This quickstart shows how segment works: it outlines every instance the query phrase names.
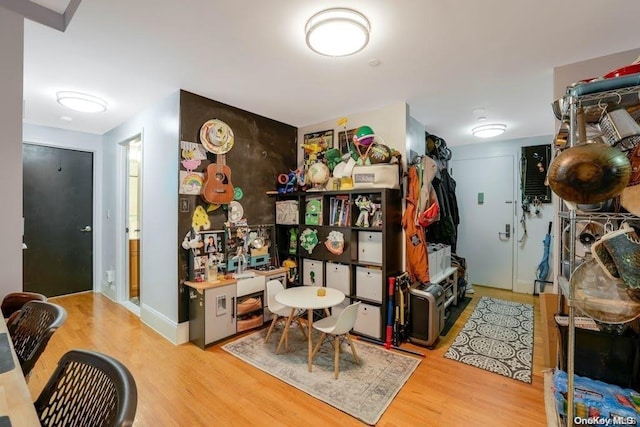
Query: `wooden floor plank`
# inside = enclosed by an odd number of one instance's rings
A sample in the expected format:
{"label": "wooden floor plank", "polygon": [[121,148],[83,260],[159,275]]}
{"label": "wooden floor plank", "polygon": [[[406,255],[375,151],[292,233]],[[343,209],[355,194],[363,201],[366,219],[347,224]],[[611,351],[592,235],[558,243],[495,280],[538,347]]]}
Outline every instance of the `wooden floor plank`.
{"label": "wooden floor plank", "polygon": [[[130,311],[100,294],[84,293],[49,299],[65,307],[68,313],[67,321],[55,334],[33,370],[29,386],[34,401],[62,355],[71,348],[82,348],[104,352],[122,361],[131,371],[136,379],[139,400],[135,426],[263,426],[298,426],[302,424],[317,426],[355,426],[363,423],[243,362],[221,349],[222,342],[204,351],[191,343],[175,346],[145,325]],[[409,344],[402,346],[427,355],[380,419],[378,426],[546,426],[543,393],[543,363],[540,310],[537,297],[474,285],[473,299],[449,333],[431,350]],[[482,296],[490,296],[534,305],[535,326],[534,333],[533,384],[527,384],[444,358],[444,354]]]}

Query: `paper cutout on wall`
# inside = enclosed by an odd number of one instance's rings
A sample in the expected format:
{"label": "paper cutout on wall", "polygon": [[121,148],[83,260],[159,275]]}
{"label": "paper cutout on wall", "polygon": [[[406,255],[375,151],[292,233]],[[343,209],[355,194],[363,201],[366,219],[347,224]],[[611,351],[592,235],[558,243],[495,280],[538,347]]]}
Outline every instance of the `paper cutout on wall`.
{"label": "paper cutout on wall", "polygon": [[203,173],[195,172],[179,171],[180,186],[179,190],[179,194],[192,195],[199,195],[204,181]]}
{"label": "paper cutout on wall", "polygon": [[205,160],[207,157],[206,150],[202,144],[185,141],[180,142],[181,151],[181,155],[183,159],[188,160]]}
{"label": "paper cutout on wall", "polygon": [[186,172],[191,172],[199,167],[202,161],[197,159],[186,159],[181,161],[182,166],[188,171]]}
{"label": "paper cutout on wall", "polygon": [[208,214],[202,206],[197,206],[193,213],[192,220],[192,228],[197,231],[206,230],[211,229],[211,224],[209,220]]}

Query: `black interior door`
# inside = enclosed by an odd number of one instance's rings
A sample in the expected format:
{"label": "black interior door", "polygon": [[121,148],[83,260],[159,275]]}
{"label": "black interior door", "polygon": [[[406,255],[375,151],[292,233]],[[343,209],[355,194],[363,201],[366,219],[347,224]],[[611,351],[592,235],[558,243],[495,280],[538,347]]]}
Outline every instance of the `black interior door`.
{"label": "black interior door", "polygon": [[41,293],[49,297],[91,290],[93,286],[93,153],[28,144],[23,144],[23,189],[24,241],[28,248],[23,251],[23,290]]}

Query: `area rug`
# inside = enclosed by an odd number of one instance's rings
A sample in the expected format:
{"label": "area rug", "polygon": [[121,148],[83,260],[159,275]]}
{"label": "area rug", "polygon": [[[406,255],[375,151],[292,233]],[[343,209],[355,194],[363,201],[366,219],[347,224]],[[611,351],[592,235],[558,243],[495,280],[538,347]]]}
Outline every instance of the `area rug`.
{"label": "area rug", "polygon": [[472,298],[465,296],[462,300],[458,301],[458,306],[450,305],[447,310],[445,322],[444,326],[439,336],[446,336],[449,331],[453,326],[456,322],[459,317],[472,300]]}
{"label": "area rug", "polygon": [[451,359],[527,383],[531,383],[533,343],[533,305],[525,304],[488,297],[482,297],[468,320],[444,356]]}
{"label": "area rug", "polygon": [[266,328],[222,346],[226,351],[259,369],[305,392],[370,425],[375,424],[420,363],[420,359],[396,353],[378,346],[355,341],[356,350],[361,362],[359,366],[354,361],[348,344],[343,344],[343,351],[340,356],[339,371],[339,378],[334,380],[333,349],[329,341],[325,342],[314,358],[313,371],[308,373],[307,342],[299,331],[292,330],[289,335],[289,351],[274,354],[281,331],[272,335],[268,344],[264,343]]}

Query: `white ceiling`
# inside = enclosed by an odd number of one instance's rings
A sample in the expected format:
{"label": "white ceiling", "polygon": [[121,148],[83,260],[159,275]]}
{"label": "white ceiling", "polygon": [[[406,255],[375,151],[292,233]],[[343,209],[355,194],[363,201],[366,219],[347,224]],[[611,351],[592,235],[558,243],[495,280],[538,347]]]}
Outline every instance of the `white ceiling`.
{"label": "white ceiling", "polygon": [[[640,47],[637,25],[640,8],[639,0],[539,0],[530,2],[507,0],[398,0],[394,1],[206,0],[83,0],[65,33],[26,20],[24,78],[25,122],[101,134],[181,88],[298,127],[403,101],[409,103],[411,115],[452,146],[476,142],[469,132],[476,123],[473,111],[483,107],[489,121],[507,123],[508,131],[496,140],[553,134],[555,121],[551,109],[553,67]],[[370,19],[372,28],[370,45],[357,55],[343,58],[320,57],[305,46],[303,29],[307,19],[320,9],[337,6],[356,8]],[[76,90],[102,97],[110,104],[108,112],[92,115],[73,112],[55,103],[55,91]],[[41,0],[37,2],[64,10],[69,1]],[[381,60],[378,68],[367,65],[372,57]],[[72,117],[72,122],[60,120],[60,116]]]}

